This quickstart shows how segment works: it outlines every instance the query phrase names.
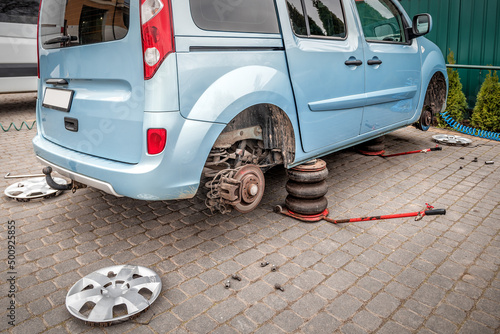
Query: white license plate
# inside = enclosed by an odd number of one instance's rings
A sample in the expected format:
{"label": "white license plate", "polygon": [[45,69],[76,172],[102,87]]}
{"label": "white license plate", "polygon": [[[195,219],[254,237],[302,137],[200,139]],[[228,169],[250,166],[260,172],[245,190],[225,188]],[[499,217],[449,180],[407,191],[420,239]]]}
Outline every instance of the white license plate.
{"label": "white license plate", "polygon": [[71,104],[73,98],[74,90],[59,89],[51,88],[46,88],[42,104],[44,107],[67,112],[70,110]]}

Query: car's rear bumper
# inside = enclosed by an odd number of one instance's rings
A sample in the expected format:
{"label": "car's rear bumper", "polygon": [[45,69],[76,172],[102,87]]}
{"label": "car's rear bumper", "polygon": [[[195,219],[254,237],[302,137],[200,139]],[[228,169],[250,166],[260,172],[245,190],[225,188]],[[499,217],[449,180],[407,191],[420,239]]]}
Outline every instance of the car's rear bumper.
{"label": "car's rear bumper", "polygon": [[77,152],[52,143],[39,134],[33,139],[35,154],[42,164],[49,165],[62,175],[117,196],[123,196],[146,200],[167,200],[189,198],[193,197],[198,189],[204,164],[212,146],[225,125],[221,124],[194,121],[185,119],[177,112],[145,113],[144,132],[149,128],[165,128],[167,132],[167,145],[163,152],[154,156],[147,155],[145,147],[141,160],[138,164],[131,164],[109,160]]}

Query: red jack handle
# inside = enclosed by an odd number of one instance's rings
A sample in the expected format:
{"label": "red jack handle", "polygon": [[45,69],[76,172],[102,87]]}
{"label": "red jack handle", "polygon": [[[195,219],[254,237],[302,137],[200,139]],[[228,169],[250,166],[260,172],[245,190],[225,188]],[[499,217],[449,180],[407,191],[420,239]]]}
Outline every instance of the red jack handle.
{"label": "red jack handle", "polygon": [[432,151],[441,151],[442,149],[442,147],[437,146],[432,148],[421,150],[412,151],[406,152],[393,154],[385,155],[384,154],[380,155],[380,156],[385,158],[398,156],[405,155],[421,153],[426,153]]}
{"label": "red jack handle", "polygon": [[406,213],[384,215],[358,218],[340,219],[336,220],[328,217],[328,209],[321,213],[316,215],[303,215],[292,212],[287,209],[284,209],[279,205],[275,207],[275,212],[306,222],[310,223],[317,222],[323,220],[335,224],[359,222],[391,219],[412,217],[416,217],[415,220],[421,220],[424,216],[441,215],[446,215],[446,209],[429,209],[433,206],[428,205],[429,210]]}

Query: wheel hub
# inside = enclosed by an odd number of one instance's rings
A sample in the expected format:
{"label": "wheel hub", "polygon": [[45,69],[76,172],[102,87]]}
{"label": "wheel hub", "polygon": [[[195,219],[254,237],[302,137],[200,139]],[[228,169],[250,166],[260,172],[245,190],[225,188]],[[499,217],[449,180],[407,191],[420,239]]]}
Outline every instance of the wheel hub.
{"label": "wheel hub", "polygon": [[252,196],[258,195],[257,194],[259,190],[258,186],[255,184],[253,184],[253,186],[252,184],[248,190],[248,193]]}
{"label": "wheel hub", "polygon": [[432,114],[430,110],[426,110],[423,112],[422,119],[422,125],[426,127],[431,125],[432,121]]}
{"label": "wheel hub", "polygon": [[245,213],[249,212],[256,208],[260,202],[263,196],[265,187],[265,181],[264,176],[260,168],[254,165],[248,165],[241,168],[233,178],[241,183],[240,190],[240,197],[238,203],[233,204],[234,208],[240,212]]}
{"label": "wheel hub", "polygon": [[243,178],[242,183],[241,199],[246,203],[250,203],[254,201],[259,191],[259,185],[258,187],[259,182],[258,178],[254,175],[248,175]]}

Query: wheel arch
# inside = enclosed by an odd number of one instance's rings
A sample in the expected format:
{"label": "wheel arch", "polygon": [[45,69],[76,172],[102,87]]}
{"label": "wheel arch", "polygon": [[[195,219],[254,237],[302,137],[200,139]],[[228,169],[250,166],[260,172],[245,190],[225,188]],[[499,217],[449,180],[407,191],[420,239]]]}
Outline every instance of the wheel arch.
{"label": "wheel arch", "polygon": [[429,107],[432,109],[433,115],[440,113],[445,107],[447,95],[447,84],[445,75],[440,71],[435,72],[427,86],[426,92],[424,100],[424,108]]}
{"label": "wheel arch", "polygon": [[432,124],[436,124],[436,116],[446,108],[447,90],[447,86],[446,77],[438,70],[432,77],[427,87],[423,104],[421,110],[419,119],[417,123],[415,123],[416,128],[426,132]]}
{"label": "wheel arch", "polygon": [[260,103],[246,108],[235,116],[225,127],[221,134],[227,133],[238,130],[258,126],[262,128],[262,137],[264,144],[264,148],[269,149],[280,149],[282,153],[284,166],[286,166],[292,163],[295,159],[296,139],[295,131],[291,120],[286,112],[276,105],[268,103]]}
{"label": "wheel arch", "polygon": [[421,94],[421,104],[420,109],[434,101],[435,105],[440,105],[441,108],[434,107],[432,111],[437,113],[443,110],[445,106],[448,89],[448,76],[445,61],[442,52],[435,44],[424,38],[420,38],[420,46],[423,53],[422,58],[422,77],[424,85]]}
{"label": "wheel arch", "polygon": [[[279,59],[265,65],[252,65],[239,67],[221,75],[207,87],[203,91],[194,101],[192,107],[181,108],[181,114],[188,119],[227,125],[223,132],[227,132],[239,125],[243,129],[252,120],[259,120],[263,130],[270,130],[266,124],[273,124],[280,127],[268,132],[270,141],[274,145],[279,138],[282,142],[280,147],[284,149],[284,162],[286,166],[294,162],[295,152],[300,147],[300,135],[295,100],[285,62],[282,62],[278,53],[272,54]],[[287,135],[285,140],[282,134]]]}
{"label": "wheel arch", "polygon": [[441,50],[433,43],[423,37],[419,37],[419,46],[422,52],[422,88],[420,94],[419,104],[416,109],[414,117],[410,120],[409,124],[421,121],[425,110],[431,109],[433,116],[445,109],[448,89],[448,78],[445,61]]}

